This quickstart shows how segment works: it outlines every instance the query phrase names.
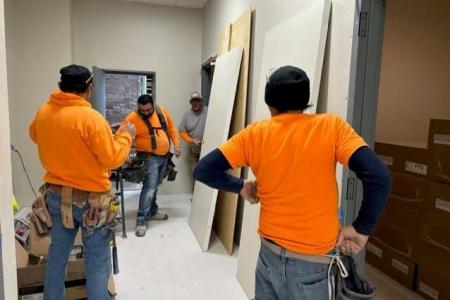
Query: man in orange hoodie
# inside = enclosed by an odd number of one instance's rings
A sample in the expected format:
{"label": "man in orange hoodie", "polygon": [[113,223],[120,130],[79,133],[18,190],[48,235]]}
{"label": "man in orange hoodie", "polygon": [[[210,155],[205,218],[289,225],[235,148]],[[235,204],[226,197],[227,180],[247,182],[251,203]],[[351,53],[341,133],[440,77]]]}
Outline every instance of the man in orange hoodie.
{"label": "man in orange hoodie", "polygon": [[125,118],[124,122],[132,122],[136,127],[136,132],[135,147],[139,158],[145,160],[145,167],[147,171],[147,175],[143,182],[143,185],[139,200],[139,204],[135,235],[142,238],[145,235],[147,227],[147,221],[152,220],[162,221],[168,219],[168,214],[163,214],[158,212],[158,206],[156,202],[156,197],[159,185],[161,184],[168,160],[171,143],[173,143],[175,155],[178,157],[181,153],[177,130],[170,114],[166,108],[155,105],[152,95],[145,94],[138,97],[138,108],[137,112],[132,112]]}
{"label": "man in orange hoodie", "polygon": [[88,69],[77,65],[69,65],[60,70],[61,78],[59,85],[60,91],[53,92],[47,101],[39,109],[29,128],[31,139],[37,144],[41,162],[46,172],[44,177],[48,210],[52,218],[51,240],[45,274],[44,299],[64,299],[64,276],[68,258],[72,249],[77,230],[81,227],[85,252],[87,297],[91,299],[105,300],[109,298],[107,289],[108,281],[111,271],[110,231],[108,226],[113,217],[111,210],[112,198],[109,193],[111,186],[109,179],[109,171],[121,165],[127,159],[136,129],[132,123],[123,124],[114,137],[107,122],[102,115],[93,109],[89,100],[92,93],[92,76]]}

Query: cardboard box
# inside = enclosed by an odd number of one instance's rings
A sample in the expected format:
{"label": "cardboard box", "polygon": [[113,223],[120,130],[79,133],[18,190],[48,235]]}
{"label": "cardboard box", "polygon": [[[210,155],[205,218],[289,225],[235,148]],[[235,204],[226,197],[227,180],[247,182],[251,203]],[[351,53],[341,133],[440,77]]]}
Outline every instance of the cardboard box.
{"label": "cardboard box", "polygon": [[366,260],[372,265],[376,267],[403,285],[410,289],[414,289],[416,279],[417,267],[416,263],[392,251],[387,247],[378,241],[373,239],[370,239],[367,245]]}
{"label": "cardboard box", "polygon": [[442,213],[446,213],[450,218],[450,185],[443,184],[435,182],[431,182],[430,194],[428,198],[427,205],[426,205],[428,209],[438,211]]}
{"label": "cardboard box", "polygon": [[450,269],[450,255],[449,253],[422,241],[420,244],[420,250],[422,253],[418,268],[418,275],[416,287],[417,292],[428,299],[437,300],[446,300],[450,299],[450,282],[448,272]]}
{"label": "cardboard box", "polygon": [[401,202],[401,203],[421,208],[426,208],[430,193],[430,181],[425,179],[410,175],[397,172],[391,172],[392,182],[390,197],[391,200]]}
{"label": "cardboard box", "polygon": [[374,149],[378,156],[386,165],[390,170],[394,171],[426,178],[429,176],[431,156],[430,151],[427,149],[382,143],[375,143]]}
{"label": "cardboard box", "polygon": [[389,199],[381,217],[381,220],[387,223],[389,223],[410,234],[414,236],[419,236],[420,230],[420,222],[417,220],[421,220],[423,211],[422,209],[417,207],[405,204],[403,202],[397,201],[393,199]]}
{"label": "cardboard box", "polygon": [[[76,281],[71,281],[65,282],[65,300],[74,300],[87,299],[86,284],[85,280],[78,280]],[[34,287],[26,288],[19,288],[19,300],[39,300],[43,299],[44,285]]]}
{"label": "cardboard box", "polygon": [[430,150],[431,154],[431,163],[430,176],[433,180],[448,184],[450,184],[450,120],[445,120],[432,119],[430,122],[428,142],[428,146]]}
{"label": "cardboard box", "polygon": [[22,268],[28,266],[29,260],[29,255],[28,253],[19,241],[15,240],[15,246],[16,260],[17,268]]}
{"label": "cardboard box", "polygon": [[[416,262],[420,254],[418,248],[419,241],[419,237],[411,234],[390,223],[382,221],[380,221],[377,225],[372,235],[372,239],[383,245],[393,252],[400,256],[407,258],[412,261]],[[419,220],[416,221],[419,223]]]}
{"label": "cardboard box", "polygon": [[[44,284],[45,268],[45,264],[41,264],[37,265],[30,265],[23,268],[18,268],[17,270],[18,284],[19,288],[25,287],[40,286]],[[73,261],[69,261],[67,265],[66,275],[65,277],[67,281],[80,280],[85,279],[85,266],[84,259]]]}
{"label": "cardboard box", "polygon": [[450,216],[446,213],[442,213],[438,211],[429,211],[425,212],[421,224],[421,240],[440,248],[445,251],[449,253],[450,258]]}

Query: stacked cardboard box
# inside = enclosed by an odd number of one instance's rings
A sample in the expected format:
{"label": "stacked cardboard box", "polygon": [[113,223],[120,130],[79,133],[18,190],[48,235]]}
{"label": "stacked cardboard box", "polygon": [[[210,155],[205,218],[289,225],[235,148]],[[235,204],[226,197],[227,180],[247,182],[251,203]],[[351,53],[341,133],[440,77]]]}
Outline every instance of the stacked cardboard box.
{"label": "stacked cardboard box", "polygon": [[390,170],[392,178],[392,187],[388,202],[380,221],[370,239],[367,248],[367,261],[380,269],[407,287],[415,290],[426,298],[435,300],[450,299],[450,287],[448,279],[445,275],[445,271],[450,269],[450,120],[431,120],[430,124],[429,141],[427,149],[380,143],[375,143],[375,151]]}
{"label": "stacked cardboard box", "polygon": [[431,164],[430,177],[431,181],[430,192],[427,203],[427,210],[424,214],[420,224],[420,253],[418,275],[416,288],[419,293],[426,298],[435,300],[450,299],[450,283],[448,272],[450,269],[450,120],[431,120],[429,133],[428,144],[431,155]]}
{"label": "stacked cardboard box", "polygon": [[[45,264],[50,242],[50,238],[37,236],[30,225],[30,232],[25,245],[16,240],[16,252],[18,289],[19,300],[39,300],[43,299]],[[65,277],[65,291],[67,300],[86,299],[86,295],[85,262],[83,258],[83,249],[81,231],[79,231],[75,239],[74,245],[67,265]],[[112,275],[110,276],[108,288],[110,295],[115,296],[115,289]]]}

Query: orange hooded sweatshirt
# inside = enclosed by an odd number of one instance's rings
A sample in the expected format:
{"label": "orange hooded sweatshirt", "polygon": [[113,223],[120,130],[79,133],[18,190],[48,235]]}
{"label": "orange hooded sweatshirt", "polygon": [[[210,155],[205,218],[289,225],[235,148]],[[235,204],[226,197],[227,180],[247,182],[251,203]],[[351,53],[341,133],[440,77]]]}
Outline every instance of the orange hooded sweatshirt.
{"label": "orange hooded sweatshirt", "polygon": [[58,91],[51,94],[49,100],[41,106],[29,128],[30,137],[37,144],[41,162],[46,172],[43,180],[48,183],[67,186],[86,191],[103,192],[112,188],[109,180],[110,170],[122,165],[128,156],[133,138],[127,132],[122,132],[114,136],[107,122],[102,115],[92,108],[91,104],[85,99],[74,94]]}

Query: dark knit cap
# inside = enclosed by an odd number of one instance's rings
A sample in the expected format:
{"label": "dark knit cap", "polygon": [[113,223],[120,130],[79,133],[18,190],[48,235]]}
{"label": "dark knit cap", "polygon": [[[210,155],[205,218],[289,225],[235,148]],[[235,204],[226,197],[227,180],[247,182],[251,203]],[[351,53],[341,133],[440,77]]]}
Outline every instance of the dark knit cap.
{"label": "dark knit cap", "polygon": [[60,87],[62,91],[67,92],[78,92],[82,93],[85,92],[89,85],[92,81],[92,76],[89,70],[82,66],[74,64],[67,66],[60,69]]}
{"label": "dark knit cap", "polygon": [[267,80],[265,91],[265,100],[266,104],[276,109],[280,112],[284,112],[292,110],[305,110],[308,106],[310,95],[310,82],[308,76],[302,69],[292,66],[283,66],[274,71]]}

